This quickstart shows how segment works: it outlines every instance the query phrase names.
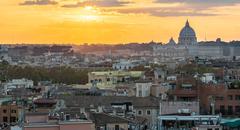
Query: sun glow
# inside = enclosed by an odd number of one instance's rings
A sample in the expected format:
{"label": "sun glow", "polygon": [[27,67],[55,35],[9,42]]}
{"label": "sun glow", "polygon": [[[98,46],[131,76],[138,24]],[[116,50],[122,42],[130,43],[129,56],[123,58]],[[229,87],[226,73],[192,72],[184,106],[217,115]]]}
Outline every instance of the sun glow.
{"label": "sun glow", "polygon": [[80,19],[84,21],[99,21],[100,19],[99,12],[95,7],[91,6],[85,6],[83,9],[83,11],[81,15],[80,14]]}
{"label": "sun glow", "polygon": [[91,11],[95,9],[91,6],[86,6],[85,5],[84,10],[89,11]]}
{"label": "sun glow", "polygon": [[95,15],[81,15],[80,18],[85,21],[98,21],[99,20],[99,16]]}

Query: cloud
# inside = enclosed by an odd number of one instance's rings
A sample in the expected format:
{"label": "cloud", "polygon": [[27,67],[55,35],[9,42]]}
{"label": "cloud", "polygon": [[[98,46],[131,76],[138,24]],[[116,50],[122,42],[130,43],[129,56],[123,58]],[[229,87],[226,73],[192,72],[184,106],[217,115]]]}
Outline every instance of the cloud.
{"label": "cloud", "polygon": [[197,10],[203,10],[215,7],[226,6],[232,6],[238,4],[240,4],[240,0],[156,0],[153,2],[158,3],[182,3],[187,7]]}
{"label": "cloud", "polygon": [[107,9],[104,11],[111,11],[123,14],[148,14],[152,16],[163,17],[172,17],[189,16],[214,16],[219,14],[208,13],[199,11],[190,10],[186,8],[180,7],[148,7],[146,8],[134,8],[116,9]]}
{"label": "cloud", "polygon": [[181,12],[179,11],[177,12],[165,10],[158,10],[160,11],[156,11],[149,13],[153,16],[164,17],[174,17],[189,16],[214,16],[218,14],[209,13],[205,13],[197,12],[193,11],[195,12],[183,12],[185,11]]}
{"label": "cloud", "polygon": [[222,4],[226,5],[227,4],[233,4],[240,3],[240,1],[238,0],[155,0],[155,2],[166,3],[193,3],[197,4],[201,3],[212,4]]}
{"label": "cloud", "polygon": [[181,3],[177,6],[161,7],[147,7],[131,8],[117,9],[113,9],[113,11],[124,14],[148,14],[152,16],[163,17],[171,17],[190,16],[208,16],[225,15],[217,13],[215,7],[229,6],[233,6],[237,4],[240,4],[240,0],[154,0],[154,2],[152,3],[159,4],[172,4]]}
{"label": "cloud", "polygon": [[55,5],[59,3],[53,0],[27,0],[22,3],[19,4],[21,5]]}
{"label": "cloud", "polygon": [[88,1],[78,2],[75,4],[67,4],[62,6],[62,7],[69,8],[74,8],[87,6],[91,6],[104,7],[114,7],[123,6],[127,4],[132,3],[130,2],[115,0],[86,0]]}

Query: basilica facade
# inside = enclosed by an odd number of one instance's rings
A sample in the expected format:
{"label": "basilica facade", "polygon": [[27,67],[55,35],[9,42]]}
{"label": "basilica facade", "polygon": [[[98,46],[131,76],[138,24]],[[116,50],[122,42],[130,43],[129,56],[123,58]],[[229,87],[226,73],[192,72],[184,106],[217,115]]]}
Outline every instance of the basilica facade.
{"label": "basilica facade", "polygon": [[[185,25],[182,29],[179,34],[178,43],[176,43],[172,37],[167,44],[159,45],[153,47],[153,55],[156,56],[164,57],[179,58],[183,58],[194,57],[199,56],[197,57],[216,58],[229,57],[234,56],[234,51],[236,48],[229,46],[223,46],[223,45],[216,43],[218,42],[211,44],[202,44],[197,42],[197,37],[195,31],[190,25],[189,21],[187,21]],[[226,50],[230,51],[229,53],[228,54],[224,53]],[[231,52],[232,51],[233,49],[233,52]]]}

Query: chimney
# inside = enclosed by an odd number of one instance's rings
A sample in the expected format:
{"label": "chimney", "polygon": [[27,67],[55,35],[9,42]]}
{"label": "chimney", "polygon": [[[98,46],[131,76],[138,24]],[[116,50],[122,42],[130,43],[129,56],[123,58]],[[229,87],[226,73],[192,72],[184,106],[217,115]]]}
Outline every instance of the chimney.
{"label": "chimney", "polygon": [[116,117],[117,113],[116,109],[113,109],[113,115],[115,115]]}
{"label": "chimney", "polygon": [[98,106],[98,113],[102,113],[103,111],[103,107],[102,106]]}
{"label": "chimney", "polygon": [[81,106],[80,111],[81,115],[82,113],[85,114],[85,108],[82,108]]}
{"label": "chimney", "polygon": [[60,116],[60,120],[62,121],[66,120],[64,118],[64,112],[61,112]]}

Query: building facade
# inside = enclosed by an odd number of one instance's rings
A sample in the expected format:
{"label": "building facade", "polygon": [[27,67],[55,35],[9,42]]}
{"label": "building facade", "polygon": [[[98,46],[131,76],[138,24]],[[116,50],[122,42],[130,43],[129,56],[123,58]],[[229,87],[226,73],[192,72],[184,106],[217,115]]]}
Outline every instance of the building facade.
{"label": "building facade", "polygon": [[5,103],[7,104],[2,104],[0,107],[0,122],[3,122],[11,124],[15,124],[20,120],[22,112],[22,110],[18,105],[10,103]]}
{"label": "building facade", "polygon": [[154,56],[167,57],[174,59],[174,58],[178,58],[182,57],[183,58],[194,57],[198,56],[199,57],[209,58],[216,59],[225,57],[226,58],[231,58],[235,56],[240,56],[240,54],[238,50],[237,52],[237,47],[239,50],[240,47],[238,46],[231,45],[225,44],[219,39],[215,41],[207,42],[208,43],[197,42],[197,36],[194,29],[191,27],[189,22],[187,21],[185,25],[181,31],[180,31],[178,40],[178,44],[177,45],[173,38],[171,38],[169,42],[166,44],[158,45],[153,47],[153,54]]}
{"label": "building facade", "polygon": [[146,97],[150,96],[152,83],[147,81],[139,81],[137,82],[136,83],[136,97]]}

